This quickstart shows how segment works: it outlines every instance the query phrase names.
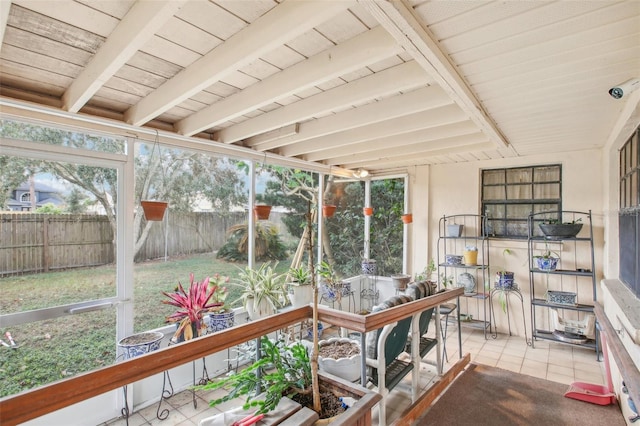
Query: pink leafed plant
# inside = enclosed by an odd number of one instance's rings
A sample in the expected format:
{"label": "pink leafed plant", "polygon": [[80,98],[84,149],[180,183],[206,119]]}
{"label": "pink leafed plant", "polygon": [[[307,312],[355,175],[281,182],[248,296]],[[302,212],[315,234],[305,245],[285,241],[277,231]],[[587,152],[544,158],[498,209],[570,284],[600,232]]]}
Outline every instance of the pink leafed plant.
{"label": "pink leafed plant", "polygon": [[218,285],[209,286],[210,277],[206,277],[203,281],[199,282],[195,280],[193,272],[190,275],[190,285],[187,292],[179,281],[176,292],[161,292],[170,299],[168,300],[163,300],[162,303],[178,307],[178,310],[166,318],[167,323],[179,323],[178,327],[172,339],[175,343],[182,334],[185,341],[203,335],[206,331],[206,326],[203,320],[203,314],[216,310],[224,305],[224,302],[214,298],[214,294],[220,291]]}

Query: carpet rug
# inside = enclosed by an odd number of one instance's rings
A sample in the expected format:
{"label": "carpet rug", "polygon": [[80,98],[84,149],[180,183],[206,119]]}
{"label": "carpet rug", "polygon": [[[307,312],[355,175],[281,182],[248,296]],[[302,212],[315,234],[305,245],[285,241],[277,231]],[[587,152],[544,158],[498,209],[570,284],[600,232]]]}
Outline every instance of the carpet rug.
{"label": "carpet rug", "polygon": [[545,426],[549,425],[610,426],[626,425],[618,405],[601,406],[564,397],[565,392],[570,386],[546,380],[532,377],[493,367],[471,364],[468,368],[457,378],[435,404],[418,419],[416,425],[445,425],[450,426],[471,425],[475,426],[528,425]]}

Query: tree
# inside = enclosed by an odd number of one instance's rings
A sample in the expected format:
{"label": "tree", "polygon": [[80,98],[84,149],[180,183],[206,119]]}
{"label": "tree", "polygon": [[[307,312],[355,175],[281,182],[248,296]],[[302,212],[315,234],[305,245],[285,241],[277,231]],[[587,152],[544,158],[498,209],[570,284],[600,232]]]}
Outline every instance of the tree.
{"label": "tree", "polygon": [[67,205],[65,211],[72,214],[80,214],[86,212],[87,206],[88,197],[84,194],[77,188],[74,187],[69,194],[65,199]]}
{"label": "tree", "polygon": [[[156,144],[157,155],[153,155],[148,144],[141,143],[136,145],[135,168],[136,173],[134,190],[137,203],[143,199],[161,199],[169,202],[171,209],[175,211],[190,211],[200,197],[208,198],[219,211],[228,213],[232,207],[246,201],[246,196],[243,192],[243,183],[233,164],[227,160],[174,148],[161,148]],[[0,175],[3,179],[1,189],[6,187],[15,188],[30,174],[50,173],[91,194],[104,209],[115,235],[116,228],[117,182],[117,169],[77,164],[24,159],[17,161],[12,157],[0,157],[4,164],[12,164],[12,168],[1,167]],[[123,139],[98,136],[4,120],[0,129],[0,137],[37,141],[45,143],[110,153],[124,153],[127,142]],[[145,243],[152,223],[143,221],[142,209],[137,209],[134,218],[135,254]],[[17,175],[22,176],[16,185]],[[10,190],[3,191],[5,198]]]}

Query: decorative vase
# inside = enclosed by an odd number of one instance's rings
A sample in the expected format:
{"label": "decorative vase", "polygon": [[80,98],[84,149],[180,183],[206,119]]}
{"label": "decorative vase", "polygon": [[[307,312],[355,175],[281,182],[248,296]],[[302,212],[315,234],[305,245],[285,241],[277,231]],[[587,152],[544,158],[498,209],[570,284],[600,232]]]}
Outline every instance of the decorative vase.
{"label": "decorative vase", "polygon": [[268,205],[256,205],[254,208],[255,215],[258,220],[268,220],[272,206]]}
{"label": "decorative vase", "polygon": [[208,314],[205,318],[205,322],[207,326],[207,334],[208,334],[223,330],[234,326],[235,322],[235,315],[233,310],[228,310],[223,312],[212,312]]}
{"label": "decorative vase", "polygon": [[404,224],[408,224],[412,223],[413,219],[413,218],[411,213],[407,213],[402,215],[402,220]]}
{"label": "decorative vase", "polygon": [[140,333],[129,336],[122,339],[118,342],[118,346],[124,350],[124,360],[128,359],[151,352],[158,349],[165,334],[158,332],[143,332],[145,333]]}
{"label": "decorative vase", "polygon": [[371,216],[373,213],[373,207],[364,207],[363,210],[364,215],[367,216]]}
{"label": "decorative vase", "polygon": [[145,200],[140,202],[144,212],[145,219],[148,221],[163,221],[165,211],[168,205],[168,202],[157,201],[153,201]]}
{"label": "decorative vase", "polygon": [[323,217],[328,218],[333,216],[335,212],[337,207],[334,205],[323,205]]}

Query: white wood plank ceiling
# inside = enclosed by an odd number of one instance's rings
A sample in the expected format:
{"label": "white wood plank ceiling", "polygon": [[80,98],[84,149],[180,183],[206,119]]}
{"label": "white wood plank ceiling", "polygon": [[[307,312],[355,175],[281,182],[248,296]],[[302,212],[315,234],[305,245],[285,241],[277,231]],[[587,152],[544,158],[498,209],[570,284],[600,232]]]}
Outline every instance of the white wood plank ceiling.
{"label": "white wood plank ceiling", "polygon": [[418,165],[529,155],[543,152],[560,153],[602,147],[627,110],[637,108],[640,91],[616,101],[607,94],[610,86],[640,75],[640,1],[533,1],[241,0],[53,0],[4,0],[0,1],[0,100],[17,100],[176,133],[215,145],[232,145],[346,169],[364,168],[380,174]]}

